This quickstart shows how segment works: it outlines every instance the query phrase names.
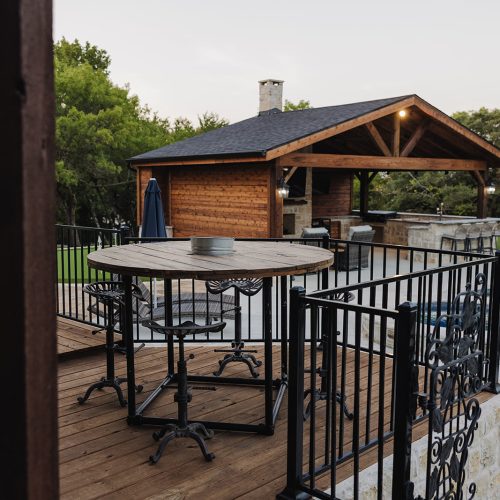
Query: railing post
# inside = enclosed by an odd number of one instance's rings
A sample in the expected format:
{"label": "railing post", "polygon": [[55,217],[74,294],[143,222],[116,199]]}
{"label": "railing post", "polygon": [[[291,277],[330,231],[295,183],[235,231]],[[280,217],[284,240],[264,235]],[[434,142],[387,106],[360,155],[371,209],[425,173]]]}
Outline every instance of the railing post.
{"label": "railing post", "polygon": [[410,479],[412,432],[412,424],[415,416],[418,387],[418,367],[416,357],[416,328],[417,306],[409,301],[398,306],[398,314],[396,326],[396,340],[395,361],[396,365],[395,378],[394,439],[392,496],[393,500],[413,499],[413,484]]}
{"label": "railing post", "polygon": [[304,377],[304,349],[305,327],[305,306],[301,299],[305,294],[305,289],[301,287],[293,287],[290,291],[290,320],[289,373],[288,406],[287,458],[287,483],[285,489],[277,495],[277,499],[286,500],[307,498],[310,497],[297,487],[302,483],[303,451],[303,419]]}
{"label": "railing post", "polygon": [[499,371],[500,353],[500,273],[500,252],[498,249],[495,254],[496,258],[494,265],[493,284],[493,288],[491,294],[492,308],[490,334],[490,340],[488,358],[489,356],[489,385],[488,390],[496,394],[500,393]]}

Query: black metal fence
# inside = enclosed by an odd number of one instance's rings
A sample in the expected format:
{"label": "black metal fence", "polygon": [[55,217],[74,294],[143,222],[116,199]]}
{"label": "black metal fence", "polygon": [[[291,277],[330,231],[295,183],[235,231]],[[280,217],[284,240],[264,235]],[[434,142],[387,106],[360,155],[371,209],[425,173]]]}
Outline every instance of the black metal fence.
{"label": "black metal fence", "polygon": [[[438,254],[438,267],[420,269],[393,276],[306,294],[306,290],[294,288],[291,292],[287,480],[287,486],[280,498],[297,498],[305,494],[324,499],[337,498],[339,478],[349,477],[348,489],[353,498],[360,498],[360,474],[362,457],[377,465],[377,498],[384,498],[384,456],[391,453],[387,440],[395,435],[396,448],[393,462],[400,467],[403,457],[408,461],[408,434],[412,425],[428,416],[429,407],[423,403],[417,415],[416,407],[417,395],[432,394],[432,367],[428,366],[429,343],[435,338],[445,337],[446,317],[457,313],[454,298],[470,284],[474,293],[484,288],[484,299],[481,303],[483,321],[477,324],[476,346],[484,354],[477,375],[481,388],[497,389],[499,352],[498,325],[500,297],[500,257],[455,255],[443,265],[444,255]],[[398,476],[393,483],[407,486],[408,480]],[[407,418],[413,405],[416,409],[411,419]],[[392,498],[410,498],[401,494]],[[404,470],[409,475],[409,461]],[[318,341],[324,350],[318,352]]]}
{"label": "black metal fence", "polygon": [[[449,261],[460,261],[464,254],[427,249],[409,248],[400,246],[328,239],[297,239],[268,239],[286,244],[306,244],[330,248],[337,264],[330,270],[299,276],[277,278],[273,279],[273,340],[280,341],[282,329],[287,327],[287,296],[289,288],[299,285],[304,287],[308,293],[327,288],[353,285],[415,271],[436,268]],[[127,229],[105,229],[57,225],[57,315],[93,325],[102,325],[104,311],[100,312],[95,302],[83,293],[82,284],[99,280],[118,280],[119,276],[90,269],[87,264],[87,254],[100,248],[127,243],[132,244],[161,240],[129,237]],[[191,280],[170,280],[136,277],[135,281],[141,288],[146,301],[134,303],[135,335],[136,341],[156,343],[164,341],[140,325],[144,319],[152,319],[162,322],[166,316],[165,301],[172,301],[173,320],[179,323],[188,319],[208,322],[215,318],[227,320],[228,327],[221,334],[194,338],[190,341],[224,342],[234,336],[234,292],[228,292],[221,295],[213,295],[208,292],[203,281]],[[248,342],[261,342],[263,338],[261,315],[262,305],[262,293],[251,297],[243,297],[241,303],[242,327],[242,340]]]}

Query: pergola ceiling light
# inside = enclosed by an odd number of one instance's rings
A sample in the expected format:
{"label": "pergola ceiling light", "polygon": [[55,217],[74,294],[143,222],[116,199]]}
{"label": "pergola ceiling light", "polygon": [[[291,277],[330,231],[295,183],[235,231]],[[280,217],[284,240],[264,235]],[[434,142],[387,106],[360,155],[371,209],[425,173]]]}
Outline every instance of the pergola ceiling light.
{"label": "pergola ceiling light", "polygon": [[406,110],[400,110],[398,113],[401,118],[402,118],[406,117],[407,113]]}

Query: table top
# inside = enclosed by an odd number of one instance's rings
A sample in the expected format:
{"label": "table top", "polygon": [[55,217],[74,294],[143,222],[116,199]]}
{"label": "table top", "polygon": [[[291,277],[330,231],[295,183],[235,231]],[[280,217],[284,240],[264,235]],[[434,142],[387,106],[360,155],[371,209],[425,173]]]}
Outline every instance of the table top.
{"label": "table top", "polygon": [[283,242],[251,241],[235,241],[232,255],[220,256],[192,255],[190,241],[169,241],[165,242],[133,244],[111,247],[88,253],[88,263],[91,268],[127,275],[172,278],[176,279],[191,278],[203,280],[221,278],[247,277],[251,278],[301,274],[327,268],[333,263],[333,255],[331,251],[313,246]]}

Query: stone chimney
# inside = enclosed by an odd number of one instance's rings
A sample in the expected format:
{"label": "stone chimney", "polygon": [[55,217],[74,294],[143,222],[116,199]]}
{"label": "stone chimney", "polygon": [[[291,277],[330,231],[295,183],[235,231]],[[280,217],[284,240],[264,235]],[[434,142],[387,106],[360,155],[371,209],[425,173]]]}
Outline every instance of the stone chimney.
{"label": "stone chimney", "polygon": [[283,80],[271,79],[267,79],[259,81],[259,114],[260,114],[274,110],[282,111],[283,103],[282,104]]}

